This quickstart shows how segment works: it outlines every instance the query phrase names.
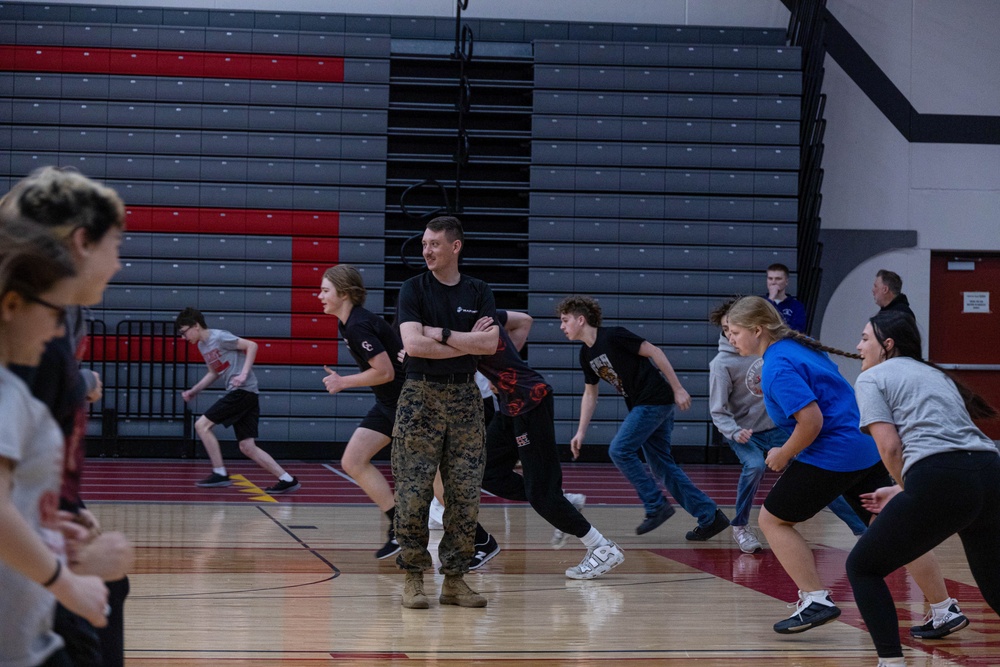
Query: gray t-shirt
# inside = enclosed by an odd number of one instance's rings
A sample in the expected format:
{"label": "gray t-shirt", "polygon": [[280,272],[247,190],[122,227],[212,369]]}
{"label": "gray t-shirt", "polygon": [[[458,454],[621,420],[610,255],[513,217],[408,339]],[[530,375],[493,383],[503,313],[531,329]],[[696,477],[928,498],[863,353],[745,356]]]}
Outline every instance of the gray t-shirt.
{"label": "gray t-shirt", "polygon": [[246,358],[245,353],[237,349],[239,338],[226,330],[208,329],[208,337],[206,341],[198,343],[198,348],[209,368],[222,377],[226,390],[241,389],[254,393],[258,393],[258,383],[252,368],[242,387],[231,387],[231,379],[242,371]]}
{"label": "gray t-shirt", "polygon": [[872,423],[881,422],[895,424],[903,446],[903,476],[915,462],[932,455],[952,451],[997,451],[994,443],[975,426],[954,383],[942,372],[921,362],[906,357],[897,357],[885,361],[861,373],[856,381],[855,390],[860,412],[860,425],[863,429]]}
{"label": "gray t-shirt", "polygon": [[[42,525],[54,525],[57,519],[64,441],[62,432],[45,405],[33,397],[23,381],[0,365],[0,456],[13,462],[13,480],[10,502],[59,557],[64,552],[61,534]],[[0,638],[0,667],[17,667],[41,664],[64,643],[52,630],[56,600],[48,590],[0,561]]]}

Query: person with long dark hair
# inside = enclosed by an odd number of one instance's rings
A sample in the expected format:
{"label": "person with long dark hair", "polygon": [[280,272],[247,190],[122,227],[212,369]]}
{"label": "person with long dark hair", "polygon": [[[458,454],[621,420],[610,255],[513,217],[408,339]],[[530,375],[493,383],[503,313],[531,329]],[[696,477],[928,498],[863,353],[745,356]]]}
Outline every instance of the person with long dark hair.
{"label": "person with long dark hair", "polygon": [[[854,385],[860,412],[860,427],[873,436],[883,463],[898,484],[861,498],[867,509],[880,515],[853,549],[847,561],[847,571],[857,604],[873,640],[881,666],[905,665],[900,644],[897,613],[884,577],[957,533],[960,538],[974,579],[988,605],[1000,615],[1000,453],[994,443],[973,423],[973,419],[997,417],[997,411],[977,395],[922,358],[921,336],[914,320],[901,312],[882,311],[867,322],[857,347],[862,359],[862,372]],[[958,608],[951,598],[933,606],[922,628],[936,629],[955,625]]]}
{"label": "person with long dark hair", "polygon": [[[858,429],[859,415],[852,388],[826,353],[830,352],[854,358],[859,356],[822,345],[819,341],[790,329],[775,308],[763,298],[751,296],[735,301],[728,313],[730,343],[743,355],[762,355],[761,387],[767,412],[776,425],[790,434],[783,445],[768,450],[765,463],[774,471],[784,471],[766,497],[758,522],[779,562],[799,588],[799,600],[794,614],[774,625],[774,631],[783,634],[798,633],[834,620],[841,614],[821,581],[812,552],[804,537],[796,529],[796,524],[808,520],[841,494],[867,524],[873,515],[862,506],[861,495],[893,485],[873,440]],[[910,573],[930,601],[943,601],[949,597],[934,554],[925,554],[908,565]]]}

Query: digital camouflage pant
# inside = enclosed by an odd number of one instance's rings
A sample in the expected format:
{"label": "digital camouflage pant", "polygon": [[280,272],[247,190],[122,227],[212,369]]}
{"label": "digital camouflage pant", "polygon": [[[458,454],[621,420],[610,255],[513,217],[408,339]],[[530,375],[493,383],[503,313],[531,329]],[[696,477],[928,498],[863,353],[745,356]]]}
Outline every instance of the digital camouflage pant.
{"label": "digital camouflage pant", "polygon": [[433,481],[439,466],[444,484],[444,533],[438,548],[442,575],[462,574],[468,571],[470,559],[473,555],[480,494],[485,462],[485,435],[482,402],[478,388],[472,381],[466,384],[441,384],[419,380],[406,379],[400,395],[393,435],[392,470],[395,481],[395,534],[401,550],[396,562],[402,569],[417,572],[432,567],[432,559],[427,549],[429,539],[428,516],[433,493]]}

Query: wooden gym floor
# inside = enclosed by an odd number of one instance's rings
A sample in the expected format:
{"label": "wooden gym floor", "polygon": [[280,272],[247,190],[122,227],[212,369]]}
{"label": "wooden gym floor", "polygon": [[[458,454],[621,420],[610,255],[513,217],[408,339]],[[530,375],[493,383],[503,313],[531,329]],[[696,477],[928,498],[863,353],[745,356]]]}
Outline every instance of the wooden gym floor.
{"label": "wooden gym floor", "polygon": [[[234,462],[228,469],[240,481],[229,488],[204,490],[192,485],[209,472],[206,462],[89,460],[83,494],[106,528],[125,531],[136,546],[137,559],[126,609],[126,662],[133,667],[168,667],[213,664],[255,667],[296,667],[392,665],[425,666],[489,665],[597,666],[625,661],[632,665],[875,667],[877,659],[853,602],[843,564],[855,538],[828,510],[801,527],[814,548],[821,572],[843,614],[838,621],[793,637],[774,634],[770,625],[792,612],[786,606],[797,592],[770,551],[750,556],[738,551],[729,530],[706,543],[688,543],[683,536],[696,522],[682,510],[652,534],[634,535],[643,512],[630,486],[611,465],[565,464],[565,490],[587,493],[586,518],[625,550],[626,562],[604,578],[583,582],[566,579],[562,571],[581,559],[585,551],[575,537],[560,551],[549,546],[552,529],[527,506],[484,496],[480,520],[497,538],[504,551],[466,580],[490,600],[486,609],[442,608],[435,600],[442,576],[428,573],[424,580],[433,605],[424,611],[402,609],[399,602],[403,578],[392,559],[377,561],[372,554],[383,543],[387,523],[334,462],[291,463],[285,467],[303,481],[299,493],[271,498],[261,490],[273,482],[249,461]],[[1000,666],[1000,621],[984,603],[965,563],[959,541],[951,539],[937,550],[952,594],[972,621],[967,629],[939,642],[911,640],[906,629],[925,614],[921,593],[900,571],[890,578],[899,611],[905,653],[910,667]],[[689,466],[685,468],[694,481],[732,515],[738,466]],[[761,500],[775,477],[769,474],[761,488]],[[431,532],[432,552],[441,532]]]}

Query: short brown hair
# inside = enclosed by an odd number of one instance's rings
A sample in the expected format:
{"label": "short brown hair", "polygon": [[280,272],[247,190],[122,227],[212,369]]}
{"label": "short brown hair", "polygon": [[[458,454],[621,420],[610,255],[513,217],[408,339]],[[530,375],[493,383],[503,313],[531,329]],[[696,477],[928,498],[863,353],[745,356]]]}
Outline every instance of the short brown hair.
{"label": "short brown hair", "polygon": [[362,306],[365,302],[367,292],[359,271],[351,265],[342,264],[328,268],[325,272],[323,278],[329,281],[339,293],[348,296],[354,306]]}
{"label": "short brown hair", "polygon": [[780,271],[784,273],[787,278],[790,274],[789,268],[783,263],[774,263],[767,267],[766,271],[769,272],[776,271]]}
{"label": "short brown hair", "polygon": [[602,318],[602,310],[598,302],[594,299],[587,296],[573,295],[565,298],[557,305],[556,310],[557,314],[561,315],[568,314],[574,316],[584,316],[586,321],[590,326],[597,327],[601,326]]}
{"label": "short brown hair", "polygon": [[196,324],[204,329],[208,328],[203,314],[198,310],[189,306],[181,311],[175,320],[175,326],[177,330],[184,326],[193,326]]}
{"label": "short brown hair", "polygon": [[902,278],[896,273],[889,270],[882,269],[877,272],[876,277],[881,280],[891,293],[898,296],[901,292],[902,288]]}
{"label": "short brown hair", "polygon": [[461,222],[455,216],[439,216],[429,221],[426,226],[426,229],[436,232],[444,231],[446,236],[450,242],[457,240],[462,242],[464,247],[464,231]]}
{"label": "short brown hair", "polygon": [[721,327],[723,318],[725,318],[733,304],[742,297],[733,297],[715,307],[709,314],[709,322],[715,326]]}

